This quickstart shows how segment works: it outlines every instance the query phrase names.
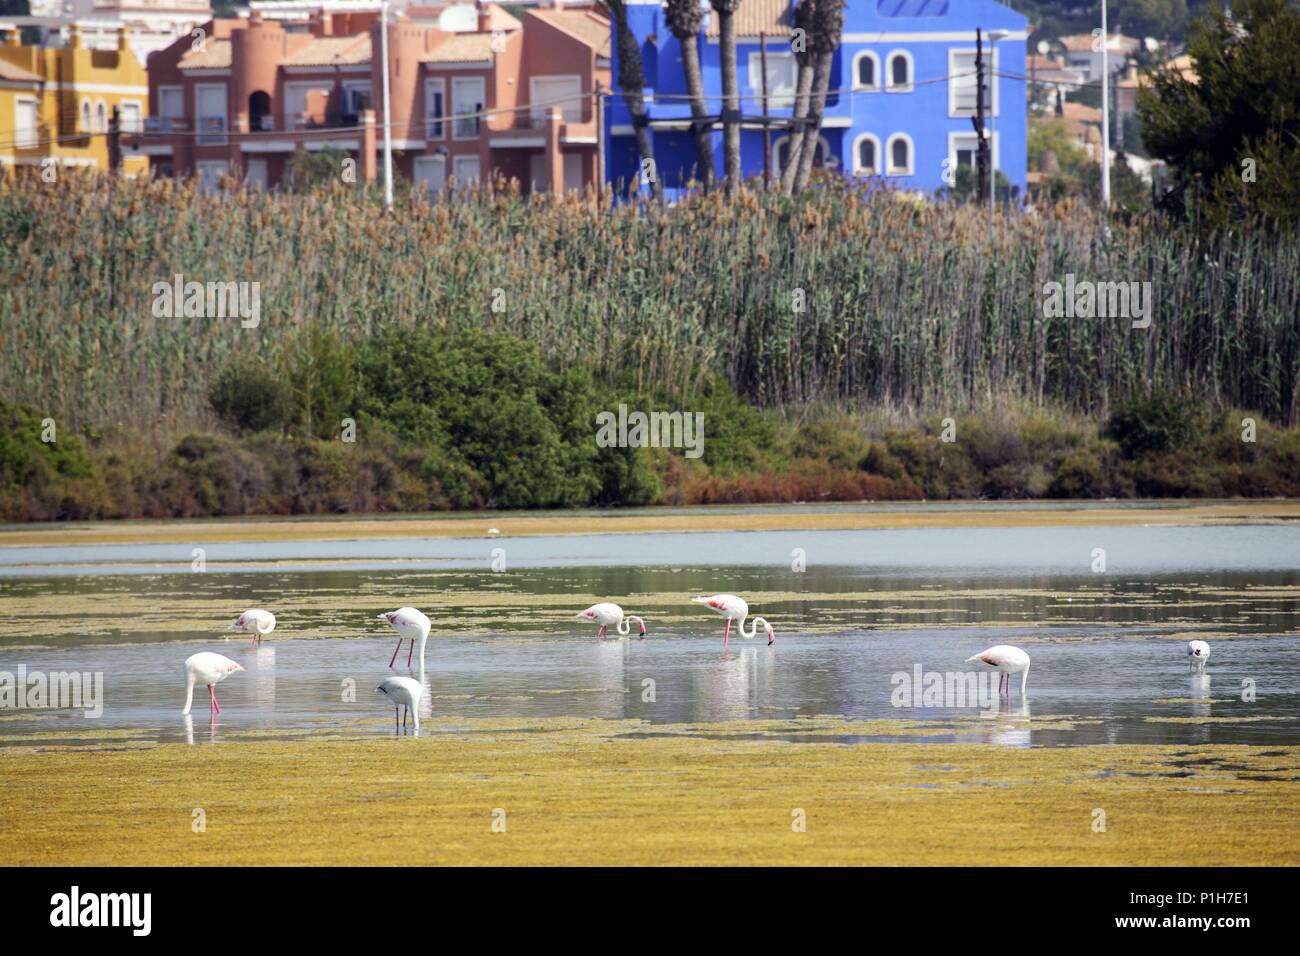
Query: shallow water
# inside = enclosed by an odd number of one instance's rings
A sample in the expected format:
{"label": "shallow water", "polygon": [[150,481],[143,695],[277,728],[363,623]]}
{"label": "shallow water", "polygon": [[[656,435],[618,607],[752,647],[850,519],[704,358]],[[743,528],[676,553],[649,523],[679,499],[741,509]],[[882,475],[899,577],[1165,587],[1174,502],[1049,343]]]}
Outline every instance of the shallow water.
{"label": "shallow water", "polygon": [[[374,614],[405,603],[424,608],[435,621],[426,656],[425,716],[630,718],[658,725],[785,720],[759,732],[786,740],[987,741],[1016,746],[1109,743],[1299,743],[1300,728],[1300,527],[1243,526],[1121,527],[714,533],[216,544],[206,547],[207,571],[191,572],[191,545],[0,548],[0,672],[102,672],[105,687],[103,716],[91,720],[72,710],[0,709],[0,744],[64,744],[281,737],[323,731],[351,735],[393,734],[392,710],[373,688],[386,674],[396,640]],[[964,659],[997,642],[1021,645],[1033,656],[1026,702],[986,706],[896,707],[894,674],[969,671]],[[777,627],[777,644],[735,640],[724,654],[720,619],[686,601],[689,594],[723,590],[741,593]],[[183,660],[200,649],[227,654],[247,669],[217,687],[225,714],[212,726],[203,688],[198,688],[192,723],[181,718]],[[650,621],[650,639],[600,642],[572,614],[597,599],[613,599]],[[259,649],[243,638],[224,639],[224,626],[249,605],[274,609],[280,626]],[[843,735],[804,734],[797,719],[825,715],[895,724],[847,725]],[[1209,640],[1214,651],[1203,679],[1188,674],[1184,643],[1195,636]],[[1095,547],[1106,549],[1106,573],[1093,573]],[[493,548],[504,549],[505,571],[490,571]],[[1256,700],[1243,702],[1243,681],[1253,681]],[[791,569],[801,549],[807,570]]]}

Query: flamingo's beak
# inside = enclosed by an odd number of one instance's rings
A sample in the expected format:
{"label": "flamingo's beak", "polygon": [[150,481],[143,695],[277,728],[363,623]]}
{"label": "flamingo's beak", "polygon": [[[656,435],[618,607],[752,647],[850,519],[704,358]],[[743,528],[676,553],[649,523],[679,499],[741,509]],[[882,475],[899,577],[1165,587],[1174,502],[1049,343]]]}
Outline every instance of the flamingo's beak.
{"label": "flamingo's beak", "polygon": [[386,621],[391,622],[390,613],[387,612],[377,615],[377,619]]}
{"label": "flamingo's beak", "polygon": [[691,603],[704,604],[708,603],[708,598],[705,596],[695,596],[690,599]]}
{"label": "flamingo's beak", "polygon": [[768,645],[770,646],[774,643],[775,639],[775,635],[774,630],[768,629]]}
{"label": "flamingo's beak", "polygon": [[237,662],[234,666],[233,672],[241,672],[245,671],[245,668]]}
{"label": "flamingo's beak", "polygon": [[575,615],[575,620],[586,620],[590,617],[587,612],[580,612]]}
{"label": "flamingo's beak", "polygon": [[228,629],[231,630],[237,630],[241,628],[242,624],[242,618],[234,620]]}

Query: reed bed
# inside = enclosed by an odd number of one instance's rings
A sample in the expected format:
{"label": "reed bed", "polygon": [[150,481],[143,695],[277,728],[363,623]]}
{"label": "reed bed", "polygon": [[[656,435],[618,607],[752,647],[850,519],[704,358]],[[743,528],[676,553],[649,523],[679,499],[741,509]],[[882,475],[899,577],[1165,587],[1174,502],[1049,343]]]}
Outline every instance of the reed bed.
{"label": "reed bed", "polygon": [[[831,186],[795,201],[754,193],[696,198],[671,207],[612,205],[606,193],[526,200],[507,187],[429,201],[407,197],[388,213],[370,192],[335,187],[300,196],[239,190],[209,196],[172,181],[120,182],[66,174],[55,184],[14,176],[0,185],[0,392],[76,428],[129,424],[165,433],[206,419],[209,380],[232,361],[286,358],[314,323],[354,340],[389,325],[479,326],[525,336],[557,364],[583,363],[602,375],[687,402],[708,376],[721,371],[738,391],[760,406],[819,401],[960,413],[1011,397],[1097,417],[1117,401],[1153,390],[1254,410],[1287,425],[1300,419],[1300,241],[1259,223],[1210,234],[1152,219],[1106,225],[1092,210],[1075,206],[990,221],[986,212]],[[1071,273],[1081,280],[1153,283],[1152,327],[1135,330],[1127,319],[1046,318],[1043,287]],[[258,328],[241,328],[238,318],[155,318],[153,286],[180,274],[190,281],[259,281],[262,319]]]}

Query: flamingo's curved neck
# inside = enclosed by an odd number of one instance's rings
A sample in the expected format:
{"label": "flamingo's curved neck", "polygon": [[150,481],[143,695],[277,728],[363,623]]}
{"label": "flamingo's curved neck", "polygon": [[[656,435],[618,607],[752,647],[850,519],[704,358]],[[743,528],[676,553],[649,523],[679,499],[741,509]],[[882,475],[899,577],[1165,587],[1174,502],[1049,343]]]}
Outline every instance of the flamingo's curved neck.
{"label": "flamingo's curved neck", "polygon": [[185,715],[190,713],[192,706],[192,700],[195,683],[195,677],[193,673],[189,673],[187,677],[187,691],[185,705],[182,714]]}
{"label": "flamingo's curved neck", "polygon": [[1027,684],[1027,680],[1029,669],[1029,665],[1027,665],[1022,673],[1022,690],[1021,697],[1023,701]]}
{"label": "flamingo's curved neck", "polygon": [[766,631],[768,627],[768,623],[762,616],[756,616],[751,619],[751,627],[747,633],[744,629],[745,616],[741,618],[737,625],[740,636],[747,639],[753,638],[757,635],[760,624]]}
{"label": "flamingo's curved neck", "polygon": [[270,625],[263,629],[261,619],[255,622],[255,629],[258,634],[263,636],[270,633],[275,625]]}
{"label": "flamingo's curved neck", "polygon": [[616,627],[617,633],[622,636],[626,636],[630,634],[631,621],[636,620],[640,628],[644,631],[644,623],[641,618],[635,615],[624,615]]}

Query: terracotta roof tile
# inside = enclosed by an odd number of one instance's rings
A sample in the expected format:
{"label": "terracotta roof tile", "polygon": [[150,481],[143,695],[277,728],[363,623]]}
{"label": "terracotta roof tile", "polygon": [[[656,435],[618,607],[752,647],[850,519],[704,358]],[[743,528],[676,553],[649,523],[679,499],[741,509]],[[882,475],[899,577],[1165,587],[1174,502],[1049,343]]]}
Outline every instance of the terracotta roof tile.
{"label": "terracotta roof tile", "polygon": [[[744,0],[734,15],[737,37],[757,38],[761,32],[769,36],[790,36],[793,28],[789,0]],[[706,34],[709,38],[718,38],[718,14],[710,9],[708,13],[708,22]]]}
{"label": "terracotta roof tile", "polygon": [[230,68],[232,61],[231,43],[229,39],[208,39],[200,50],[191,49],[182,56],[178,64],[178,68],[183,70],[192,69],[209,69]]}
{"label": "terracotta roof tile", "polygon": [[317,38],[306,46],[283,61],[283,66],[331,66],[365,64],[370,62],[372,54],[370,37],[367,33],[349,36],[334,36]]}
{"label": "terracotta roof tile", "polygon": [[422,62],[431,63],[457,63],[482,61],[491,59],[493,55],[492,44],[493,38],[491,33],[457,33],[449,36],[447,40],[422,58]]}

